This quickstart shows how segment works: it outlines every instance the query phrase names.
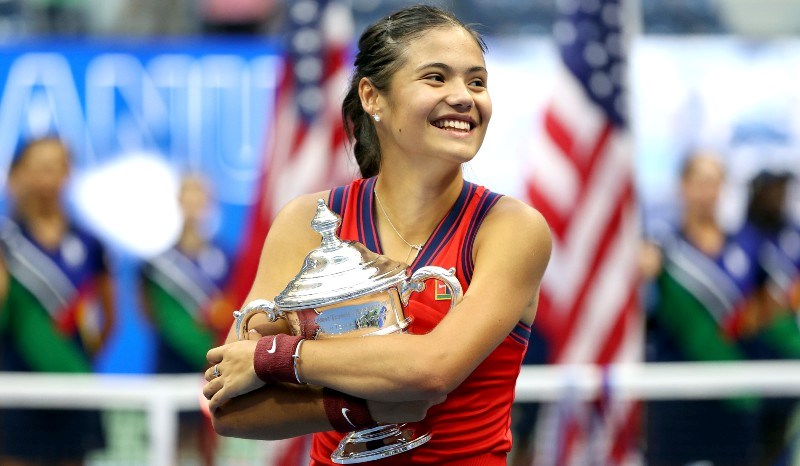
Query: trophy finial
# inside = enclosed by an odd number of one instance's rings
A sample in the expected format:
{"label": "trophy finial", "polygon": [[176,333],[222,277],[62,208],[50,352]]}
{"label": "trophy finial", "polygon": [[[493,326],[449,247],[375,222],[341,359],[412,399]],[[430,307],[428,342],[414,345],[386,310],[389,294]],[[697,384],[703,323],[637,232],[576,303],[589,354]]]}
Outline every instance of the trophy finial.
{"label": "trophy finial", "polygon": [[323,199],[318,199],[317,211],[311,223],[311,228],[322,235],[322,248],[327,251],[340,247],[342,243],[340,239],[336,236],[336,231],[341,223],[340,217],[329,209]]}

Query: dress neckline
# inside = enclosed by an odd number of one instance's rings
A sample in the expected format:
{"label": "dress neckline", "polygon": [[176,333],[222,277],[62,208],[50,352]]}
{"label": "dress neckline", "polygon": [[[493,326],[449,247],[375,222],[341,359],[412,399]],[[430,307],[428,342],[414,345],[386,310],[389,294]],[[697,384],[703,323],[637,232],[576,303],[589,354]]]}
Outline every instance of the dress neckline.
{"label": "dress neckline", "polygon": [[[461,192],[453,204],[438,223],[424,243],[421,249],[409,266],[413,271],[427,264],[433,257],[438,249],[442,246],[440,241],[458,222],[463,213],[466,202],[471,192],[475,190],[476,186],[468,181],[464,180],[462,185]],[[375,187],[378,177],[372,177],[367,182],[366,190],[368,194],[365,198],[367,205],[363,206],[367,224],[364,229],[364,234],[372,238],[365,238],[367,244],[372,243],[375,247],[375,252],[383,255],[383,247],[377,231],[375,196]]]}

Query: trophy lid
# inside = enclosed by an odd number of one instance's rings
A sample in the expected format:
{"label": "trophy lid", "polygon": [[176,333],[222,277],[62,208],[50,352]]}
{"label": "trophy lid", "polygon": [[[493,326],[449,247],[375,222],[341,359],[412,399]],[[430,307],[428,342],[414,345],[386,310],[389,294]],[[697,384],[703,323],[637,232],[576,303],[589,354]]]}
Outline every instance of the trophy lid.
{"label": "trophy lid", "polygon": [[375,292],[385,290],[404,281],[407,276],[406,265],[376,254],[370,251],[360,243],[340,240],[335,233],[342,220],[327,207],[323,200],[319,198],[316,214],[310,226],[322,235],[321,246],[307,254],[302,268],[296,276],[275,299],[276,306],[283,310],[296,310],[318,307],[352,299]]}

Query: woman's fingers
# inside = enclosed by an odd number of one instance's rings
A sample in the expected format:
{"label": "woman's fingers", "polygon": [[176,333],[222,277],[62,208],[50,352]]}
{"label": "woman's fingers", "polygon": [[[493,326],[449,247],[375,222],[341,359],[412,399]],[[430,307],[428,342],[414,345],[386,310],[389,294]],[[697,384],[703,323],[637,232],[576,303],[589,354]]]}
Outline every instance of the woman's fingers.
{"label": "woman's fingers", "polygon": [[205,380],[209,382],[216,378],[221,377],[221,370],[220,368],[222,363],[221,362],[211,366],[204,372],[204,376]]}
{"label": "woman's fingers", "polygon": [[205,398],[210,400],[217,392],[223,388],[223,384],[221,379],[214,379],[209,382],[204,386],[202,391]]}
{"label": "woman's fingers", "polygon": [[211,365],[217,364],[221,362],[223,358],[223,350],[224,346],[220,346],[210,349],[207,353],[207,360]]}
{"label": "woman's fingers", "polygon": [[[253,361],[253,355],[257,341],[251,340],[243,340],[208,350],[207,357],[211,365],[204,373],[204,378],[208,382],[203,389],[204,396],[212,402],[208,405],[210,409],[217,407],[229,399],[247,393],[264,385],[264,382],[259,379],[255,372]],[[256,331],[253,336],[259,335]]]}
{"label": "woman's fingers", "polygon": [[229,399],[227,392],[223,386],[213,394],[209,399],[209,409],[212,411],[216,410],[219,406]]}

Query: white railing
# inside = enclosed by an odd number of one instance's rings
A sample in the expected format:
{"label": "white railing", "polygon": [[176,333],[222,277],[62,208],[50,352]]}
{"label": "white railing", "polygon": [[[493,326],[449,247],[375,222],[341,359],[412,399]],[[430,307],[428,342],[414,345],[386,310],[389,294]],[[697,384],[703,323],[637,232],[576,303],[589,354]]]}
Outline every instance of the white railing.
{"label": "white railing", "polygon": [[783,396],[800,396],[800,361],[761,361],[753,362],[697,363],[672,363],[613,365],[606,368],[592,365],[524,366],[517,383],[517,401],[557,401],[568,391],[572,397],[587,400],[594,399],[602,394],[604,390],[609,391],[617,398],[650,400],[679,399],[705,399],[750,394],[772,397]]}
{"label": "white railing", "polygon": [[0,407],[66,408],[141,409],[147,412],[150,447],[148,464],[154,466],[168,466],[174,463],[178,421],[177,416],[180,411],[200,410],[199,397],[203,381],[199,375],[135,375],[79,374],[0,373]]}
{"label": "white railing", "polygon": [[[759,394],[765,396],[800,396],[800,362],[770,362],[698,363],[618,365],[605,368],[590,365],[524,366],[517,384],[517,401],[556,401],[567,393],[572,397],[589,400],[611,391],[615,397],[633,399],[685,399],[718,398],[743,394]],[[0,407],[139,409],[147,411],[150,444],[148,465],[167,466],[173,463],[177,438],[177,416],[180,411],[199,410],[202,379],[195,375],[69,375],[18,373],[0,373]]]}

